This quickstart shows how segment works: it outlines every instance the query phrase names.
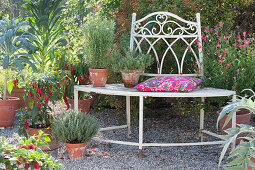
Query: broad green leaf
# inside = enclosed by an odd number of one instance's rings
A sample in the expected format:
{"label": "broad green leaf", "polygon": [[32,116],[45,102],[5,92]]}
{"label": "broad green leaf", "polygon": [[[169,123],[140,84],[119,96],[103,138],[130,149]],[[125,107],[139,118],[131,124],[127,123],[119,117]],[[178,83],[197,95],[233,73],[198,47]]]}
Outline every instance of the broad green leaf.
{"label": "broad green leaf", "polygon": [[38,105],[34,105],[34,106],[31,111],[31,114],[34,119],[38,114]]}
{"label": "broad green leaf", "polygon": [[7,87],[8,93],[11,94],[12,90],[13,90],[14,84],[12,80],[10,80],[9,82],[8,80]]}
{"label": "broad green leaf", "polygon": [[3,64],[3,69],[7,69],[9,66],[9,56],[8,55],[4,57]]}
{"label": "broad green leaf", "polygon": [[[33,109],[32,108],[34,104],[34,101],[31,99],[30,99],[28,104],[29,108]],[[31,98],[30,95],[29,98]]]}

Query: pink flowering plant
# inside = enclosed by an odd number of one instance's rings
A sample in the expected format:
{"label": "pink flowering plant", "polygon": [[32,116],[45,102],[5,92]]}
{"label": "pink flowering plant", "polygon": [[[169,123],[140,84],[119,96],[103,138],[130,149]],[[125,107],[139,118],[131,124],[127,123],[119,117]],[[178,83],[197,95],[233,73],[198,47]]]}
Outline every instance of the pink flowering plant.
{"label": "pink flowering plant", "polygon": [[[223,25],[221,22],[219,24],[214,26],[213,28],[205,27],[203,37],[202,36],[204,59],[204,67],[205,78],[204,82],[206,86],[231,90],[235,90],[239,92],[243,89],[248,88],[252,89],[254,85],[255,73],[255,69],[254,65],[255,61],[255,43],[254,36],[250,35],[245,32],[239,33],[238,31],[234,31],[230,33],[225,33]],[[235,28],[238,30],[238,27]]]}

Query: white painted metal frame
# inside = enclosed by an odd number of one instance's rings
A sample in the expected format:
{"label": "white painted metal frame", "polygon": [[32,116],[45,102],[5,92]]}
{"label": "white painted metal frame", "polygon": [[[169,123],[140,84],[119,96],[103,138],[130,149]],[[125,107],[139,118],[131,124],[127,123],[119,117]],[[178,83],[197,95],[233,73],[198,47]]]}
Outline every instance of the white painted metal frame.
{"label": "white painted metal frame", "polygon": [[[201,31],[200,14],[196,14],[197,22],[187,21],[169,12],[156,12],[136,21],[136,14],[132,15],[130,50],[138,50],[142,52],[141,44],[144,40],[149,43],[150,46],[146,53],[148,53],[152,50],[155,55],[157,63],[158,74],[146,73],[143,74],[147,76],[160,76],[165,74],[161,74],[164,60],[169,50],[171,51],[175,58],[178,68],[178,74],[166,74],[168,75],[199,76],[203,76],[203,63]],[[99,131],[113,130],[127,128],[127,138],[130,138],[131,131],[130,112],[130,97],[135,96],[139,97],[139,142],[134,142],[111,140],[99,138],[93,138],[96,140],[118,144],[138,146],[139,148],[139,157],[142,157],[142,148],[150,146],[181,146],[204,145],[222,144],[224,141],[222,137],[215,133],[204,130],[204,109],[200,109],[200,134],[201,142],[185,143],[143,143],[143,115],[144,97],[200,97],[203,104],[206,97],[233,96],[233,100],[237,99],[235,91],[219,89],[209,88],[197,89],[189,93],[177,92],[140,92],[133,88],[126,88],[120,84],[108,84],[104,87],[93,87],[90,85],[78,85],[74,86],[74,109],[78,111],[78,91],[91,92],[102,94],[111,95],[126,96],[126,116],[127,124],[125,125],[102,128]],[[196,74],[183,74],[183,67],[185,56],[187,52],[187,47],[185,49],[180,63],[172,47],[172,46],[177,40],[181,40],[185,42],[194,55],[200,72]],[[161,39],[169,46],[163,54],[162,60],[160,61],[154,45]],[[221,139],[220,141],[211,141],[203,142],[203,134],[211,135]],[[199,44],[198,53],[198,58],[191,46],[197,39]],[[164,28],[169,23],[176,24],[177,28],[174,29],[170,28]],[[232,127],[236,127],[236,116],[234,113],[232,120]],[[148,29],[147,26],[152,23],[156,24],[159,26]],[[167,40],[169,38],[175,39],[170,45]],[[194,38],[189,44],[185,39],[188,38]],[[149,40],[149,38],[157,38],[152,44]],[[184,23],[186,27],[180,25],[176,20]],[[155,20],[149,20],[150,17],[155,17]],[[138,37],[142,38],[138,41]],[[233,142],[233,147],[236,145]],[[175,20],[168,20],[174,18]],[[168,33],[164,30],[170,31]]]}

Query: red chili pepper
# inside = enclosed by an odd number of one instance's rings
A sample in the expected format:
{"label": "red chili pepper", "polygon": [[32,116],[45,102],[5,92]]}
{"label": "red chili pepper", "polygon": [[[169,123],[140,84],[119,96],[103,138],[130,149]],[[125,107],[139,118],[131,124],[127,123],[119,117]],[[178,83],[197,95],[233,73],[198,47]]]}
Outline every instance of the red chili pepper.
{"label": "red chili pepper", "polygon": [[37,87],[36,81],[34,84],[34,88],[36,89]]}
{"label": "red chili pepper", "polygon": [[16,87],[18,83],[18,80],[13,80],[14,87]]}
{"label": "red chili pepper", "polygon": [[28,122],[26,121],[24,121],[25,126],[26,130],[29,126]]}
{"label": "red chili pepper", "polygon": [[73,65],[71,68],[71,75],[74,75],[75,71],[75,69]]}
{"label": "red chili pepper", "polygon": [[39,112],[41,108],[41,104],[38,104],[38,112]]}
{"label": "red chili pepper", "polygon": [[49,96],[48,94],[45,94],[45,101],[48,102]]}
{"label": "red chili pepper", "polygon": [[68,65],[66,63],[64,66],[64,70],[68,70]]}
{"label": "red chili pepper", "polygon": [[54,93],[50,92],[50,96],[53,96],[53,94]]}
{"label": "red chili pepper", "polygon": [[52,86],[50,86],[50,89],[52,89]]}
{"label": "red chili pepper", "polygon": [[66,92],[64,90],[63,94],[63,98],[65,103],[67,107],[67,110],[70,109],[70,105],[69,104],[66,96]]}
{"label": "red chili pepper", "polygon": [[66,79],[64,79],[63,81],[64,85],[66,83]]}
{"label": "red chili pepper", "polygon": [[84,82],[81,77],[80,75],[76,78],[78,78],[78,80],[80,83],[81,84],[82,84],[83,86]]}
{"label": "red chili pepper", "polygon": [[40,88],[39,87],[38,92],[41,97],[43,95],[42,90],[42,88]]}

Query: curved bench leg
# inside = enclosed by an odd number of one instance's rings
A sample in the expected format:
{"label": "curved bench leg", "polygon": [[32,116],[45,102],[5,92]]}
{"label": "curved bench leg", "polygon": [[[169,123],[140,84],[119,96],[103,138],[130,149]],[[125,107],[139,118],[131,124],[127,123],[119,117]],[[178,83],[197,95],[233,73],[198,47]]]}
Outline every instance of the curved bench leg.
{"label": "curved bench leg", "polygon": [[[200,133],[199,135],[201,139],[201,142],[203,142],[203,132],[202,132],[204,128],[204,110],[203,105],[202,108],[200,110],[200,131],[199,129]],[[202,106],[203,104],[204,106],[205,99],[206,98],[202,97],[201,98]]]}
{"label": "curved bench leg", "polygon": [[139,96],[139,158],[143,158],[144,157],[142,149],[143,141],[143,96]]}
{"label": "curved bench leg", "polygon": [[126,96],[126,114],[127,128],[127,138],[130,139],[131,137],[130,138],[131,130],[130,115],[130,96]]}

